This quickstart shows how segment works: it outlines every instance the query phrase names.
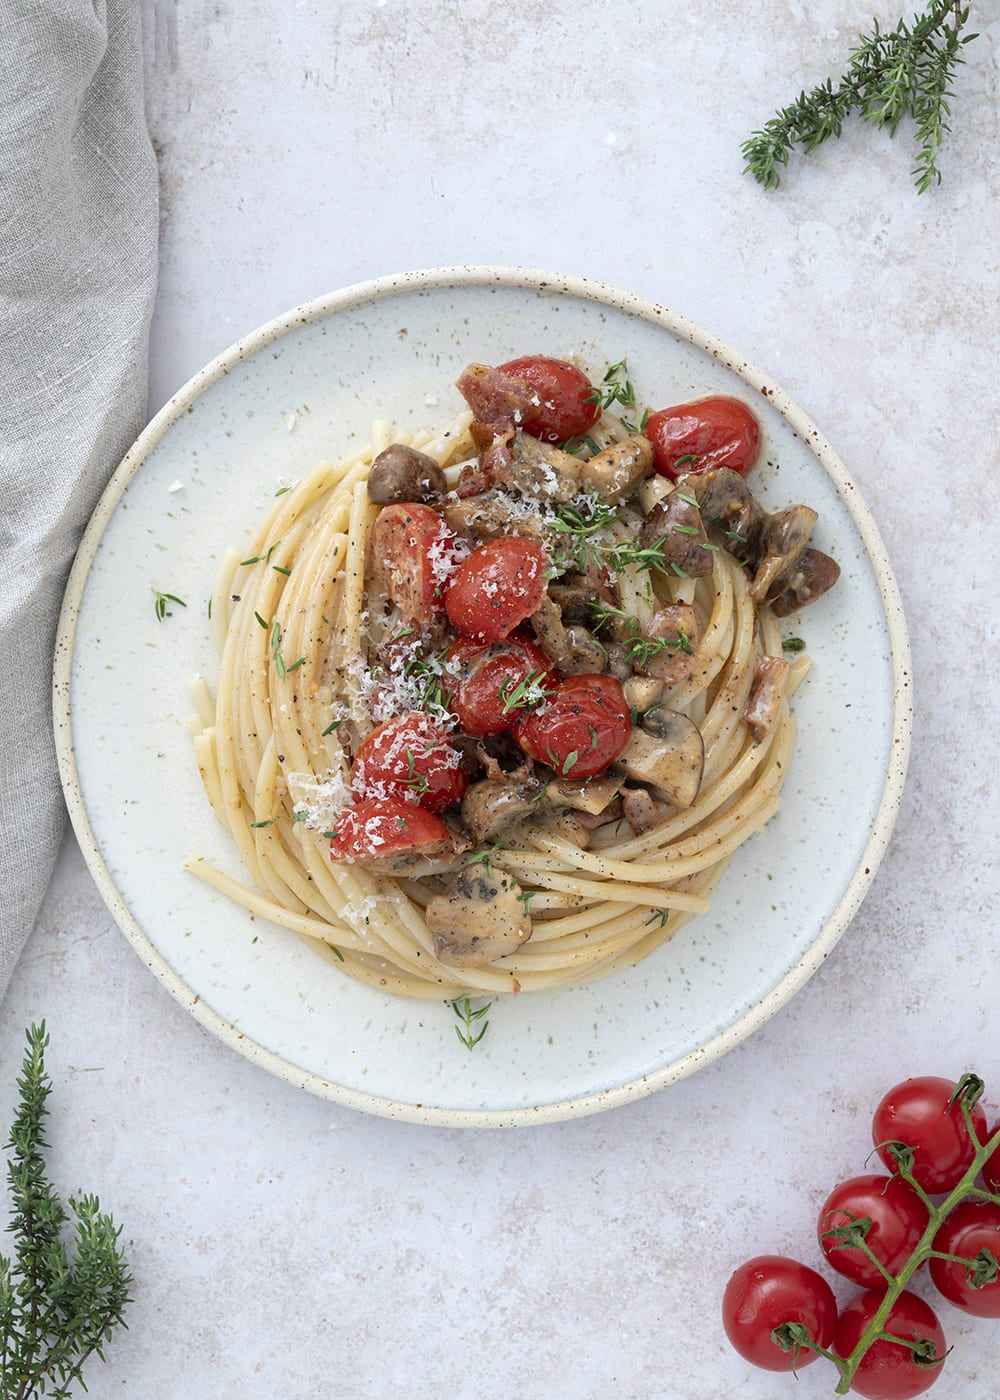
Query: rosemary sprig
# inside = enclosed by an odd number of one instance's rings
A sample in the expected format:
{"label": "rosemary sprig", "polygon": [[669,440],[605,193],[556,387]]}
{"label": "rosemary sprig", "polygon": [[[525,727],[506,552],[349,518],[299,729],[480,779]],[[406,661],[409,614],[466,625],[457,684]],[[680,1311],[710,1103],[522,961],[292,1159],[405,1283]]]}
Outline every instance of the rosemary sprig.
{"label": "rosemary sprig", "polygon": [[919,194],[941,181],[939,154],[944,135],[948,132],[953,79],[958,65],[964,62],[963,49],[977,34],[962,35],[971,9],[955,0],[940,0],[909,22],[901,18],[893,31],[882,31],[876,18],[869,34],[860,35],[837,85],[829,78],[781,109],[742,145],[745,170],[767,189],[779,186],[782,170],[797,145],[808,153],[830,137],[840,135],[845,121],[855,110],[861,119],[894,135],[905,115],[912,117],[918,152],[911,174]]}
{"label": "rosemary sprig", "polygon": [[44,1067],[44,1052],[49,1043],[44,1023],[29,1028],[21,1078],[16,1081],[21,1098],[8,1143],[7,1179],[12,1205],[10,1230],[15,1238],[13,1262],[0,1255],[0,1394],[7,1400],[31,1400],[44,1395],[53,1400],[69,1400],[71,1383],[82,1382],[81,1369],[93,1353],[103,1358],[103,1348],[116,1326],[122,1325],[132,1283],[119,1242],[120,1232],[109,1215],[100,1213],[98,1197],[86,1194],[70,1198],[76,1228],[72,1259],[61,1229],[70,1217],[45,1174],[43,1126],[51,1084]]}

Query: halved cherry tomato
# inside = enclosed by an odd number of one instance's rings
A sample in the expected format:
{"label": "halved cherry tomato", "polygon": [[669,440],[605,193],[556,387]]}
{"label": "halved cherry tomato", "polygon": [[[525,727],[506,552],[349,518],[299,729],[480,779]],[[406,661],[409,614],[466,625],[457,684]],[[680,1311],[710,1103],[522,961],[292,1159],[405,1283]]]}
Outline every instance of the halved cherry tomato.
{"label": "halved cherry tomato", "polygon": [[[924,1344],[927,1359],[917,1362],[910,1348],[897,1342],[882,1339],[872,1343],[861,1359],[851,1385],[852,1391],[871,1400],[911,1400],[931,1387],[941,1373],[946,1347],[944,1333],[932,1308],[918,1295],[904,1289],[888,1314],[882,1330],[895,1336]],[[843,1358],[851,1354],[885,1297],[885,1289],[871,1289],[859,1295],[840,1313],[834,1336],[834,1350]]]}
{"label": "halved cherry tomato", "polygon": [[[885,1144],[892,1142],[903,1143],[914,1150],[913,1177],[928,1194],[944,1193],[953,1189],[974,1159],[975,1147],[967,1132],[961,1106],[957,1101],[948,1109],[948,1103],[956,1087],[954,1082],[942,1077],[918,1076],[906,1080],[889,1091],[878,1105],[873,1116],[872,1137],[880,1156],[891,1172],[897,1169],[893,1156]],[[982,1144],[988,1137],[986,1117],[980,1104],[976,1102],[970,1112],[976,1136]]]}
{"label": "halved cherry tomato", "polygon": [[560,682],[545,705],[519,718],[514,727],[514,736],[522,750],[536,760],[550,765],[562,776],[591,777],[603,771],[623,750],[632,732],[631,711],[619,681],[608,675],[594,673],[570,677]]}
{"label": "halved cherry tomato", "polygon": [[484,737],[511,729],[520,714],[551,694],[559,680],[545,654],[527,633],[516,631],[502,641],[483,645],[467,637],[458,637],[449,650],[444,672],[444,684],[448,705],[463,732],[473,737]]}
{"label": "halved cherry tomato", "polygon": [[547,442],[561,442],[587,432],[601,414],[597,392],[586,376],[574,364],[542,356],[525,356],[507,362],[497,368],[528,385],[531,392],[528,408],[521,410],[519,426],[528,434]]}
{"label": "halved cherry tomato", "polygon": [[447,728],[426,713],[413,711],[386,721],[371,731],[359,745],[351,767],[351,789],[361,798],[400,799],[434,812],[439,812],[459,801],[468,787],[468,777],[460,765],[461,754],[449,741]]}
{"label": "halved cherry tomato", "polygon": [[376,583],[396,604],[404,618],[423,622],[441,614],[444,606],[444,585],[454,566],[454,534],[440,515],[432,507],[419,503],[396,503],[382,507],[373,523],[370,548],[371,570]]}
{"label": "halved cherry tomato", "polygon": [[643,430],[653,446],[656,470],[670,479],[723,467],[742,474],[753,466],[759,454],[761,438],[760,424],[750,408],[740,400],[726,396],[714,396],[660,410],[650,415]]}
{"label": "halved cherry tomato", "polygon": [[852,1220],[870,1219],[871,1224],[864,1237],[867,1245],[891,1274],[897,1273],[915,1249],[929,1221],[929,1212],[913,1188],[899,1177],[872,1173],[857,1176],[839,1183],[830,1194],[819,1212],[817,1233],[828,1263],[841,1274],[866,1287],[884,1287],[885,1278],[859,1245],[843,1245],[827,1232],[847,1225]]}
{"label": "halved cherry tomato", "polygon": [[[959,1203],[948,1214],[934,1239],[933,1247],[936,1251],[975,1261],[982,1250],[987,1251],[1000,1262],[1000,1206],[990,1201],[970,1199]],[[971,1315],[987,1318],[1000,1318],[1000,1278],[976,1287],[970,1280],[970,1269],[966,1264],[932,1257],[929,1267],[931,1278],[939,1291],[950,1303]]]}
{"label": "halved cherry tomato", "polygon": [[837,1315],[835,1296],[826,1280],[814,1270],[792,1259],[781,1256],[763,1255],[747,1261],[734,1272],[724,1292],[722,1310],[724,1330],[731,1344],[744,1359],[761,1368],[773,1371],[798,1370],[817,1359],[818,1353],[807,1348],[785,1350],[771,1337],[774,1330],[784,1324],[798,1324],[806,1327],[812,1342],[829,1349],[833,1336]]}
{"label": "halved cherry tomato", "polygon": [[546,586],[545,573],[550,561],[539,541],[519,536],[510,536],[489,541],[476,547],[460,564],[450,579],[445,595],[445,606],[448,619],[457,630],[481,642],[501,641],[538,607]]}
{"label": "halved cherry tomato", "polygon": [[428,857],[449,850],[452,844],[448,830],[438,817],[408,802],[396,798],[382,799],[369,798],[357,801],[339,816],[330,845],[330,859],[336,862],[376,865],[406,858]]}

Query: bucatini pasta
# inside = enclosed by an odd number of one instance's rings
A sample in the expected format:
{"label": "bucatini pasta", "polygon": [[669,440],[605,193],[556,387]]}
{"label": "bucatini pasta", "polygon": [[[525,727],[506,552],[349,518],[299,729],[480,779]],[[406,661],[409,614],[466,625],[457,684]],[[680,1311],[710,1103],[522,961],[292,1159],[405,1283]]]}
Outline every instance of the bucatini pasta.
{"label": "bucatini pasta", "polygon": [[635,395],[617,365],[594,387],[576,367],[538,356],[497,367],[471,366],[458,383],[470,407],[439,429],[406,436],[377,422],[368,447],[336,463],[323,462],[275,500],[244,551],[228,553],[219,570],[211,608],[220,661],[214,692],[195,680],[194,746],[208,801],[237,846],[248,880],[236,881],[196,855],[187,868],[254,913],[295,932],[352,977],[396,995],[445,999],[565,987],[635,964],[670,938],[684,919],[707,910],[710,891],[736,849],[776,812],[794,735],[788,700],[809,662],[783,652],[779,617],[811,601],[836,578],[836,566],[808,543],[815,514],[802,506],[765,516],[742,479],[758,450],[757,422],[744,404],[716,397],[681,406],[702,437],[685,436],[680,408],[628,423]]}

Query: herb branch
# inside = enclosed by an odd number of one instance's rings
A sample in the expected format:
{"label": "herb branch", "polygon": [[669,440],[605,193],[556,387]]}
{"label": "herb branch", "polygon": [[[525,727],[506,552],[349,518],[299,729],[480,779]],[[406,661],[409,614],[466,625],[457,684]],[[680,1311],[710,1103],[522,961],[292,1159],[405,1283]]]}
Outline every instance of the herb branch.
{"label": "herb branch", "polygon": [[[492,1005],[491,1001],[476,1009],[473,1008],[470,996],[466,994],[450,1003],[459,1023],[454,1026],[456,1034],[463,1045],[470,1051],[482,1040],[489,1025],[489,1020],[483,1020]],[[476,1030],[476,1023],[482,1020],[484,1024]]]}
{"label": "herb branch", "polygon": [[168,603],[174,603],[181,607],[187,607],[186,602],[176,595],[158,590],[153,587],[155,615],[158,621],[162,621],[166,617],[171,615],[168,611]]}
{"label": "herb branch", "polygon": [[70,1198],[76,1228],[72,1259],[61,1229],[70,1217],[45,1175],[43,1124],[51,1083],[44,1069],[44,1052],[49,1043],[44,1023],[29,1029],[21,1077],[16,1081],[21,1099],[6,1147],[12,1154],[6,1166],[12,1207],[10,1230],[15,1238],[13,1261],[0,1255],[0,1394],[7,1400],[29,1400],[46,1394],[53,1400],[68,1400],[72,1382],[83,1384],[81,1370],[92,1353],[100,1356],[115,1327],[123,1324],[132,1281],[119,1243],[120,1232],[109,1215],[100,1213],[98,1197],[89,1194]]}
{"label": "herb branch", "polygon": [[765,189],[776,188],[796,146],[808,153],[832,136],[840,136],[846,119],[856,110],[861,119],[894,135],[904,116],[911,116],[918,150],[911,174],[919,194],[942,181],[938,155],[948,127],[953,82],[957,66],[965,61],[962,51],[978,35],[962,35],[971,9],[955,0],[939,0],[910,22],[900,19],[893,31],[883,31],[875,19],[870,33],[861,35],[849,54],[846,69],[836,84],[829,78],[784,107],[742,144],[745,168]]}

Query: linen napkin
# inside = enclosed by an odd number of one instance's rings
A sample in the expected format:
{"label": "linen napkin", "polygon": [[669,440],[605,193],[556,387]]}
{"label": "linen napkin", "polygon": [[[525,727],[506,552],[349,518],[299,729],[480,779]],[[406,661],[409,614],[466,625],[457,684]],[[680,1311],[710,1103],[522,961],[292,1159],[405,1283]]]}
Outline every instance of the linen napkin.
{"label": "linen napkin", "polygon": [[145,421],[148,334],[156,281],[158,217],[156,164],[144,116],[140,0],[15,0],[3,7],[0,50],[0,646],[0,998],[36,917],[57,856],[64,816],[51,723],[51,682],[55,629],[65,581],[80,535],[106,481]]}

